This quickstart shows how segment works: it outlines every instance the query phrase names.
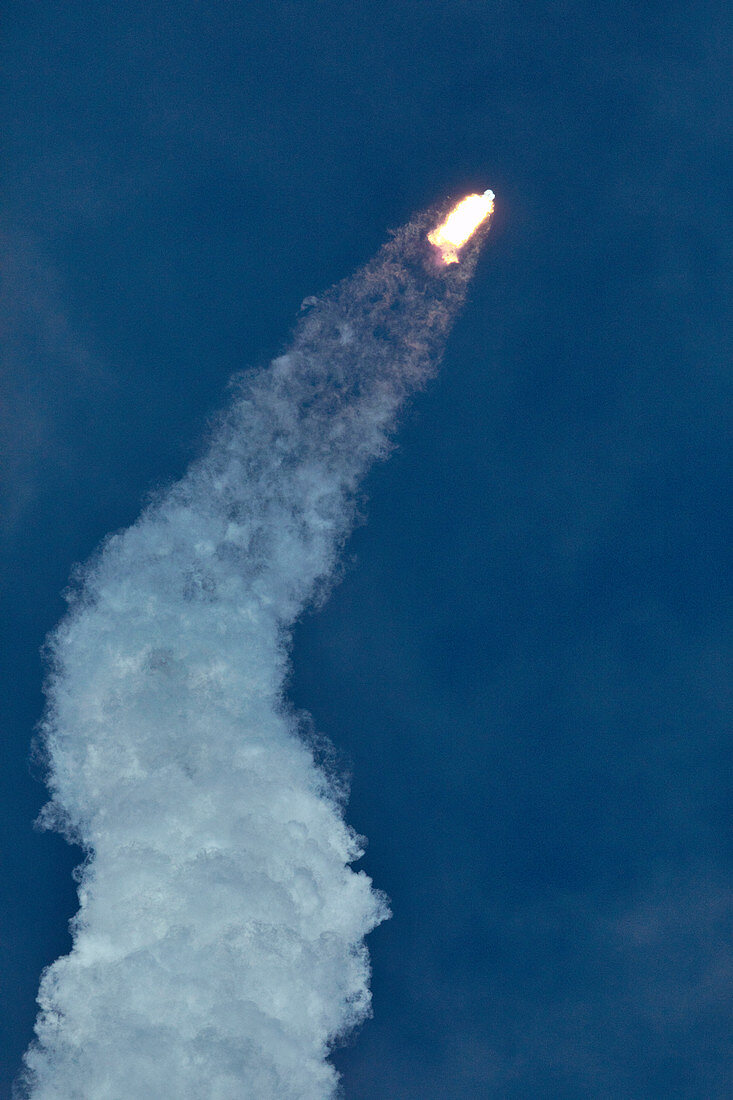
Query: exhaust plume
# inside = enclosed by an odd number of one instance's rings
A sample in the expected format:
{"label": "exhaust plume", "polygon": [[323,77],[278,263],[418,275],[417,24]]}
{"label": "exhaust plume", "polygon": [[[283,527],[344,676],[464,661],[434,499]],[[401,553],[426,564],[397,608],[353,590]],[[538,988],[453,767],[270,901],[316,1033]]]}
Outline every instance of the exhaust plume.
{"label": "exhaust plume", "polygon": [[434,218],[423,215],[404,228],[363,269],[305,307],[290,348],[266,369],[236,379],[232,403],[213,428],[207,449],[179,482],[151,503],[132,527],[110,537],[76,576],[68,613],[48,642],[47,709],[40,734],[51,796],[41,821],[83,847],[88,857],[78,872],[80,909],[72,922],[73,950],[44,971],[39,992],[40,1014],[16,1094],[36,1100],[152,1098],[178,1100],[321,1100],[334,1095],[339,1081],[327,1055],[335,1043],[370,1014],[369,965],[363,937],[389,914],[385,900],[351,864],[362,855],[362,841],[343,821],[340,783],[320,767],[283,694],[291,626],[307,604],[327,587],[354,516],[357,487],[371,463],[385,456],[404,401],[432,375],[474,269],[480,241],[474,236],[457,267],[437,265],[425,235]]}
{"label": "exhaust plume", "polygon": [[494,193],[489,189],[482,194],[471,194],[459,202],[449,213],[445,220],[428,235],[428,241],[439,249],[443,263],[450,264],[459,262],[458,250],[465,244],[492,213],[494,208]]}

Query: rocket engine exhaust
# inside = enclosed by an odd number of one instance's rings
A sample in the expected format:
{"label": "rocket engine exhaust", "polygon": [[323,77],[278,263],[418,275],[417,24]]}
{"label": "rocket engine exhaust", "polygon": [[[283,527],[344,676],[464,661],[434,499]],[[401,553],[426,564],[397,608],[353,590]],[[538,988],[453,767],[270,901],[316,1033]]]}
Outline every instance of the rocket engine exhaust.
{"label": "rocket engine exhaust", "polygon": [[263,1100],[325,1100],[338,1092],[338,1074],[327,1058],[334,1043],[370,1014],[369,963],[364,938],[389,912],[365,873],[350,866],[362,853],[361,839],[344,821],[345,782],[325,771],[286,696],[290,632],[302,611],[334,581],[340,551],[357,515],[358,487],[372,463],[387,456],[404,403],[436,372],[448,333],[465,298],[493,198],[488,192],[464,199],[435,230],[435,213],[422,214],[404,227],[362,269],[305,306],[287,350],[267,368],[242,374],[201,455],[178,482],[157,496],[131,527],[108,538],[76,576],[68,613],[48,640],[47,708],[40,731],[51,798],[41,821],[82,846],[87,858],[77,874],[80,908],[72,923],[73,948],[44,971],[35,1041],[27,1052],[18,1095],[35,1100],[124,1097],[182,1100],[247,1096]]}
{"label": "rocket engine exhaust", "polygon": [[482,194],[471,194],[459,202],[449,213],[445,220],[428,234],[428,241],[438,249],[444,264],[459,263],[459,251],[473,235],[482,223],[492,214],[494,207],[494,192],[488,189]]}

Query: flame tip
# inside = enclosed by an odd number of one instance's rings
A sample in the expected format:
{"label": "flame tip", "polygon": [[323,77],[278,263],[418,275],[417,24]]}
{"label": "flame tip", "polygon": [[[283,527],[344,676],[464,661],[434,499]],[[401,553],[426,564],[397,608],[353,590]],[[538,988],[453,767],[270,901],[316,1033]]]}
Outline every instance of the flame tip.
{"label": "flame tip", "polygon": [[473,193],[467,196],[453,207],[443,222],[428,234],[428,241],[439,250],[444,264],[458,262],[458,251],[470,238],[478,228],[494,212],[494,192],[488,189],[481,194]]}

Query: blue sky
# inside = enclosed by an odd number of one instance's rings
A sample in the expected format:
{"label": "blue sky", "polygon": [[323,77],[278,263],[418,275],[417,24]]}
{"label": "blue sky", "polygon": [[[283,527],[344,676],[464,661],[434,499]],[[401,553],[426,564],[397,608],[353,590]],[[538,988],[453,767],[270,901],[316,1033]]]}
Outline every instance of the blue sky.
{"label": "blue sky", "polygon": [[391,899],[394,917],[370,935],[375,1017],[335,1059],[348,1097],[722,1097],[729,1094],[726,789],[730,651],[728,258],[728,14],[723,4],[438,3],[153,3],[69,8],[9,5],[3,48],[4,109],[2,453],[3,698],[2,1095],[7,1095],[31,1035],[40,970],[70,946],[65,927],[76,906],[70,871],[80,857],[57,837],[31,828],[45,795],[29,766],[29,742],[42,710],[40,645],[61,614],[68,574],[109,533],[133,522],[147,493],[183,474],[235,371],[265,363],[285,346],[301,300],[348,275],[417,210],[446,196],[491,186],[498,197],[494,225],[440,374],[405,416],[396,453],[368,477],[366,517],[346,549],[344,577],[325,606],[304,616],[295,633],[290,697],[336,745],[353,777],[348,820],[370,839],[363,866]]}

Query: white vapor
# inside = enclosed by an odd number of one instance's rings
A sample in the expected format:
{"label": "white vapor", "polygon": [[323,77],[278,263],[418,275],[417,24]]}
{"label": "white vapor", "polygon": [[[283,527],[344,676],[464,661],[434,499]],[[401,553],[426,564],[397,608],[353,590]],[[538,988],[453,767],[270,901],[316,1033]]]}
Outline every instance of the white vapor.
{"label": "white vapor", "polygon": [[334,1095],[339,1083],[328,1050],[370,1012],[369,965],[363,937],[387,916],[386,903],[365,874],[349,867],[361,854],[360,840],[343,821],[339,788],[318,765],[283,696],[290,628],[304,607],[328,582],[352,522],[358,483],[373,460],[384,456],[403,401],[431,375],[475,264],[479,244],[471,243],[461,265],[439,266],[425,240],[425,216],[402,229],[364,269],[308,306],[286,355],[237,381],[233,404],[214,429],[206,453],[127,530],[108,539],[78,575],[69,612],[49,641],[48,705],[41,736],[52,797],[42,820],[83,846],[89,857],[79,872],[80,909],[72,924],[74,948],[45,971],[38,996],[41,1009],[17,1093],[38,1100],[203,1100],[320,1100]]}

